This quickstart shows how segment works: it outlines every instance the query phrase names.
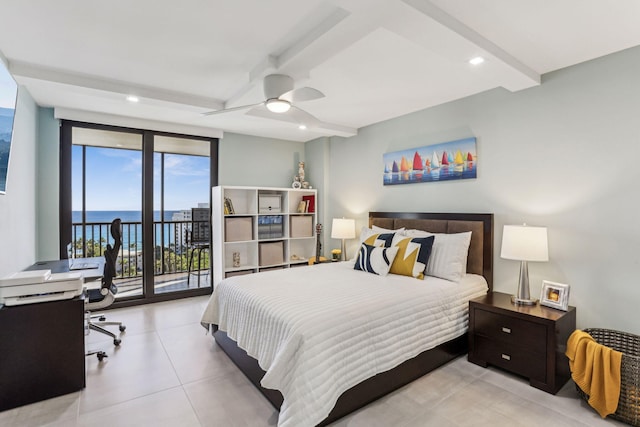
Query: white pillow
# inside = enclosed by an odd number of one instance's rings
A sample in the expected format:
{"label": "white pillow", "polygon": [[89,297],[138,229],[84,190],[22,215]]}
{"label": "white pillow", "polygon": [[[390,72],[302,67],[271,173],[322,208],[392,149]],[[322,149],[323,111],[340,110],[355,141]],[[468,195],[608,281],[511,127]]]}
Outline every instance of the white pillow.
{"label": "white pillow", "polygon": [[432,276],[437,277],[456,282],[459,282],[466,273],[467,260],[469,247],[471,238],[471,232],[455,233],[451,234],[437,233],[432,233],[420,230],[406,230],[405,234],[410,237],[420,237],[435,236],[434,242],[427,266],[426,270],[426,274]]}
{"label": "white pillow", "polygon": [[354,269],[385,276],[388,274],[392,264],[399,250],[397,247],[387,247],[389,248],[370,246],[372,245],[362,244],[357,257],[356,261],[354,265]]}
{"label": "white pillow", "polygon": [[394,230],[392,230],[376,226],[377,225],[373,225],[372,228],[373,231],[377,233],[402,233],[405,231],[405,227],[402,227],[398,229]]}

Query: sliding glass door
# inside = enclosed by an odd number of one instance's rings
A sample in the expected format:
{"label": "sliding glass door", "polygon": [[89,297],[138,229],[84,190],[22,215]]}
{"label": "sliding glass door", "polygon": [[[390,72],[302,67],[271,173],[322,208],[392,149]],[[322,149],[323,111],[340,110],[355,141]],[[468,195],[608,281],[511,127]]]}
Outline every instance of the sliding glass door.
{"label": "sliding glass door", "polygon": [[154,142],[154,248],[156,252],[154,293],[163,293],[180,291],[186,289],[211,287],[210,270],[210,233],[208,233],[210,221],[210,172],[209,141],[163,136],[156,136]]}
{"label": "sliding glass door", "polygon": [[122,222],[122,248],[117,258],[116,271],[119,290],[116,298],[123,298],[143,295],[142,264],[142,212],[142,175],[140,171],[142,156],[142,135],[131,133],[74,127],[71,132],[72,136],[72,236],[71,240],[75,257],[87,257],[102,256],[107,244],[114,244],[109,229],[110,222],[119,217]]}
{"label": "sliding glass door", "polygon": [[121,218],[123,228],[123,245],[117,260],[116,284],[119,288],[116,305],[127,305],[209,293],[211,289],[210,270],[210,240],[209,225],[210,187],[217,184],[217,139],[195,137],[64,121],[61,130],[60,245],[62,257],[67,243],[72,243],[76,257],[101,256],[107,244],[113,241],[107,229],[114,218]]}

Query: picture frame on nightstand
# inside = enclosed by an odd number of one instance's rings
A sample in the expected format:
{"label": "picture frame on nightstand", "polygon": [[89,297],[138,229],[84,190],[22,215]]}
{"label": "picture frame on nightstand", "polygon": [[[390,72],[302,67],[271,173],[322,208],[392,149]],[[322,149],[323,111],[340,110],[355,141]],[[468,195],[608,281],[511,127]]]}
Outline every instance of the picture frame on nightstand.
{"label": "picture frame on nightstand", "polygon": [[540,299],[540,304],[549,307],[564,311],[568,311],[570,286],[566,284],[543,280]]}

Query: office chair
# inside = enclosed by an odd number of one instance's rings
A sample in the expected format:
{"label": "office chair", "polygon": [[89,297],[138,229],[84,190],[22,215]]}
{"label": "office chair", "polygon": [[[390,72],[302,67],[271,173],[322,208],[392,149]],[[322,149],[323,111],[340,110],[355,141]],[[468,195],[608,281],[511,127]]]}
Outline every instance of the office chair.
{"label": "office chair", "polygon": [[[104,253],[105,263],[101,286],[99,289],[88,289],[85,294],[85,311],[87,315],[88,329],[102,333],[111,337],[115,346],[119,346],[121,341],[114,333],[104,328],[103,326],[117,325],[122,333],[127,327],[120,322],[108,322],[103,314],[95,315],[91,315],[91,311],[105,308],[111,305],[114,301],[117,288],[113,281],[116,274],[116,261],[121,245],[121,221],[118,217],[111,224],[110,230],[111,234],[114,239],[114,247],[107,243],[107,248]],[[96,354],[100,361],[107,356],[103,351],[91,351],[86,355]]]}
{"label": "office chair", "polygon": [[[187,241],[187,245],[191,248],[188,264],[187,281],[187,285],[189,288],[191,274],[197,274],[197,286],[200,287],[200,275],[203,274],[201,266],[202,260],[202,250],[210,250],[210,212],[209,208],[192,208],[192,220],[190,236]],[[193,267],[193,259],[197,251],[198,257],[198,262],[197,273]],[[209,270],[204,274],[207,275]],[[192,273],[192,269],[194,269],[194,273]]]}

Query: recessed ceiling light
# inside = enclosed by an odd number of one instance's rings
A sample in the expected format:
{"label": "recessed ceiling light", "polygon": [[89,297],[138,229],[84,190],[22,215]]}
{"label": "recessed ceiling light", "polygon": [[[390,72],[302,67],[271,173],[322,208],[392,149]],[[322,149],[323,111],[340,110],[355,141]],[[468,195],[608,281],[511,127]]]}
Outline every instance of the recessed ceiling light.
{"label": "recessed ceiling light", "polygon": [[472,65],[478,65],[484,62],[486,60],[482,57],[480,55],[469,60],[469,63]]}
{"label": "recessed ceiling light", "polygon": [[130,95],[126,97],[126,99],[128,102],[135,103],[139,102],[139,98],[138,97],[133,95]]}
{"label": "recessed ceiling light", "polygon": [[306,130],[307,128],[308,127],[304,124],[300,124],[299,127],[300,130]]}

